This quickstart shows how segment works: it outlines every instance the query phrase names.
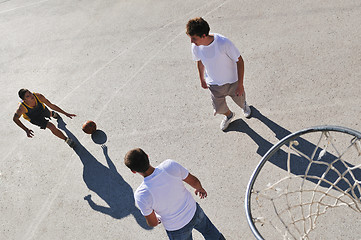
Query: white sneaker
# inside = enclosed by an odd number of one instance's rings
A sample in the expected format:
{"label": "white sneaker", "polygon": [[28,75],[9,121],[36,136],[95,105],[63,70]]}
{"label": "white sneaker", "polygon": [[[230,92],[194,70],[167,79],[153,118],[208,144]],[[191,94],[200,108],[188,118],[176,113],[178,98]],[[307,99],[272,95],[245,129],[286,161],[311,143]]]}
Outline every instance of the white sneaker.
{"label": "white sneaker", "polygon": [[246,101],[245,104],[245,109],[242,109],[245,117],[248,118],[252,117],[251,116],[251,110],[248,104],[247,103]]}
{"label": "white sneaker", "polygon": [[232,114],[230,118],[229,118],[226,116],[224,116],[224,118],[221,123],[220,126],[220,127],[222,131],[226,130],[231,122],[235,115],[235,113],[231,112],[231,114]]}

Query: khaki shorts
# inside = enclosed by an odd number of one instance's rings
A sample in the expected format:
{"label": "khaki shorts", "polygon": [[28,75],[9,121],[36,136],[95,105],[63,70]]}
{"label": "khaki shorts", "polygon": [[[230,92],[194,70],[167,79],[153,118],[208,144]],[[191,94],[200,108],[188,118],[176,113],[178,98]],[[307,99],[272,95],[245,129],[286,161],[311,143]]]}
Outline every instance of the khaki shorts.
{"label": "khaki shorts", "polygon": [[221,85],[223,86],[213,85],[209,85],[209,89],[211,93],[211,97],[214,110],[214,115],[219,114],[223,114],[228,113],[229,109],[227,105],[225,97],[230,96],[236,104],[240,107],[245,110],[245,90],[241,96],[237,96],[235,93],[238,85],[238,82],[234,82],[236,83]]}

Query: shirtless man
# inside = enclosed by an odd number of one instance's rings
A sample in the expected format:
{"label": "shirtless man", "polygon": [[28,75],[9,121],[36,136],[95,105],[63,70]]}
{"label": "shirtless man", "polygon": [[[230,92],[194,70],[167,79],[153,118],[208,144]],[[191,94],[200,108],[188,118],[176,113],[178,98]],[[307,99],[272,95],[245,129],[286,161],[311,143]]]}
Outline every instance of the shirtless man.
{"label": "shirtless man", "polygon": [[[60,115],[56,111],[60,112],[70,118],[76,116],[75,114],[71,114],[64,111],[59,107],[51,102],[40,93],[33,93],[26,89],[20,89],[18,93],[19,97],[23,100],[19,104],[19,106],[14,115],[13,120],[18,126],[24,130],[29,138],[33,137],[33,131],[25,126],[20,120],[21,115],[22,116],[33,124],[38,126],[42,129],[50,129],[53,134],[62,139],[72,148],[76,145],[73,140],[65,136],[53,123],[49,122],[49,119],[52,117],[56,119],[60,118]],[[50,112],[47,106],[53,110],[55,110]]]}

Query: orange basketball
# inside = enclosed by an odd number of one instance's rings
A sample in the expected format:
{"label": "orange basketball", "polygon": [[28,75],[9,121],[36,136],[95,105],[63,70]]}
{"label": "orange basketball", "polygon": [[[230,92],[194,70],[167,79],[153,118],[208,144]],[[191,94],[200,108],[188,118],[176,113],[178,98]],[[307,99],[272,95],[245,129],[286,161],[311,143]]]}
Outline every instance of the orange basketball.
{"label": "orange basketball", "polygon": [[82,129],[85,133],[90,134],[94,133],[96,130],[96,126],[95,122],[88,120],[90,121],[85,122],[82,127]]}

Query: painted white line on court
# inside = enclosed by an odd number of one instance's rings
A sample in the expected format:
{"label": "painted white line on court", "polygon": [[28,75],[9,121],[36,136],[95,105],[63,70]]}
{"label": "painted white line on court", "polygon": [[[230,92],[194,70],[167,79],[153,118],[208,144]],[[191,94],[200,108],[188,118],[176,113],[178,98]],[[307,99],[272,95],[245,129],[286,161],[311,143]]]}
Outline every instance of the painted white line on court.
{"label": "painted white line on court", "polygon": [[9,12],[20,9],[29,7],[40,4],[44,2],[51,1],[49,0],[45,0],[37,2],[30,4],[21,6],[6,10],[2,11],[0,11],[0,15],[1,14]]}
{"label": "painted white line on court", "polygon": [[[138,41],[132,45],[128,48],[124,50],[110,60],[90,75],[84,80],[78,84],[79,85],[75,87],[66,95],[64,97],[59,103],[61,103],[65,100],[71,95],[72,95],[74,91],[78,89],[91,79],[108,66],[116,60],[121,56],[129,51],[134,47],[145,41],[147,39],[151,38],[152,36],[160,31],[165,28],[181,20],[183,21],[184,16],[182,16],[182,17],[164,25]],[[226,0],[211,11],[207,12],[205,16],[213,12],[218,9],[225,4],[228,0]],[[199,11],[201,9],[196,9],[187,14],[187,16]],[[218,2],[218,0],[216,0],[212,2],[203,7],[202,8],[206,7],[214,2]],[[181,33],[177,35],[177,37],[184,32],[182,31]],[[147,61],[146,64],[147,64],[151,61]],[[141,68],[142,69],[144,68],[144,64]],[[134,76],[130,78],[133,80]],[[140,73],[138,71],[136,74]],[[174,39],[171,41],[174,41],[175,37]],[[126,84],[129,82],[128,80]],[[164,48],[160,49],[163,50]],[[157,55],[159,52],[158,50]],[[166,45],[167,46],[170,44]]]}
{"label": "painted white line on court", "polygon": [[[29,240],[34,238],[35,233],[39,226],[41,222],[49,212],[54,201],[57,197],[59,194],[60,189],[67,178],[69,171],[70,167],[75,163],[70,159],[66,165],[62,174],[60,178],[62,181],[57,184],[56,185],[48,196],[46,200],[44,202],[35,219],[37,221],[33,221],[28,229],[28,231],[24,234],[23,239]],[[74,153],[71,155],[73,156],[76,154]]]}
{"label": "painted white line on court", "polygon": [[[132,75],[134,76],[131,77],[114,93],[113,97],[109,98],[108,102],[107,102],[101,110],[96,117],[96,121],[98,119],[100,115],[102,115],[103,112],[105,108],[107,108],[109,104],[112,100],[117,97],[120,90],[121,90],[139,74],[155,57],[161,52],[165,49],[178,38],[181,34],[185,34],[183,29],[182,31],[177,34],[174,38],[169,41],[161,48],[141,66],[137,72]],[[226,0],[215,8],[205,14],[205,16],[206,16],[211,13],[218,9],[225,4],[228,0]],[[166,26],[167,26],[166,24],[163,28]],[[159,30],[158,28],[157,33]]]}

